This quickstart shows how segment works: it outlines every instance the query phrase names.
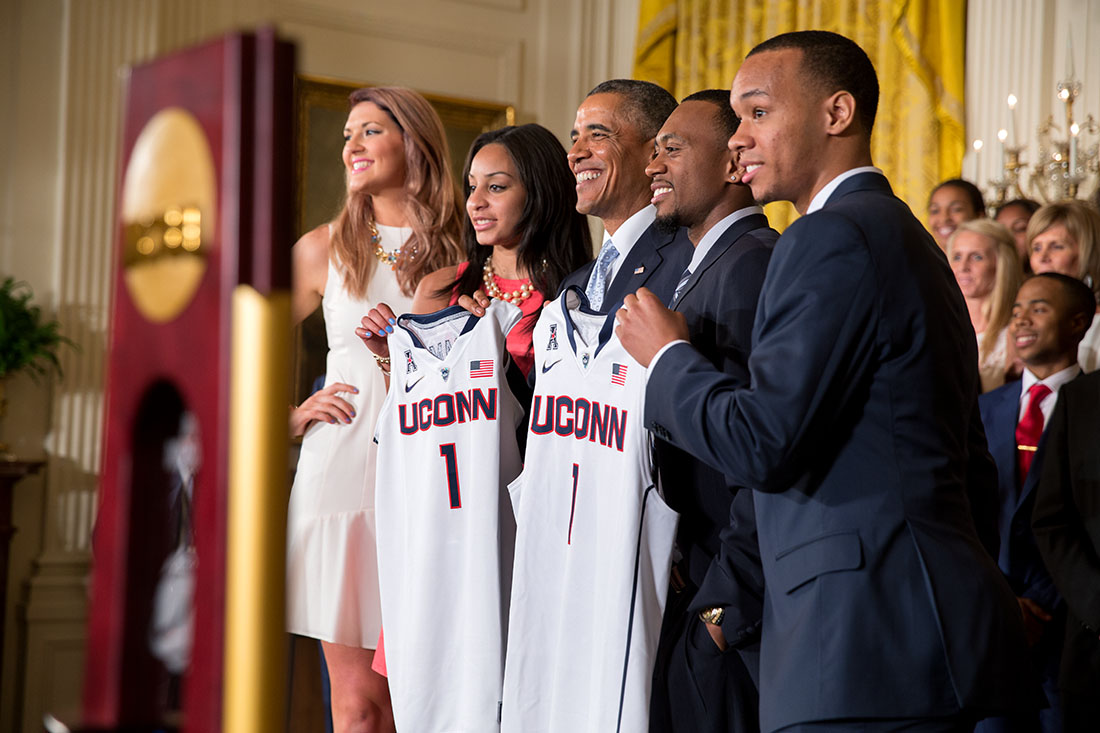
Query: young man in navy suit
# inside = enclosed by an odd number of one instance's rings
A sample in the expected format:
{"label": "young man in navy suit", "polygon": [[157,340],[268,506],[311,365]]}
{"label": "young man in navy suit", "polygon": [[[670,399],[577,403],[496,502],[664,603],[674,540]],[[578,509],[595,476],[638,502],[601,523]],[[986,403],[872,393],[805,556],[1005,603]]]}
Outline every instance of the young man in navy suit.
{"label": "young man in navy suit", "polygon": [[[685,320],[643,289],[625,300],[617,332],[629,352],[649,369],[645,422],[654,432],[723,472],[732,484],[751,487],[765,584],[760,661],[761,730],[963,731],[985,716],[1037,706],[1039,693],[1027,680],[1024,634],[1016,599],[996,566],[996,473],[986,447],[977,405],[978,381],[976,345],[967,312],[945,258],[918,220],[871,164],[870,139],[878,98],[877,78],[868,56],[849,39],[825,31],[802,31],[772,38],[749,52],[732,85],[731,105],[742,121],[730,142],[757,201],[789,200],[801,214],[776,243],[758,305],[747,379],[723,373],[690,345]],[[731,524],[716,562],[725,572],[729,603],[738,603],[738,527]],[[718,647],[729,641],[720,630],[714,636]]]}
{"label": "young man in navy suit", "polygon": [[[650,176],[658,230],[672,233],[683,227],[695,249],[673,295],[672,308],[686,318],[692,344],[719,370],[747,377],[751,334],[759,293],[778,232],[770,228],[761,208],[754,203],[750,189],[739,182],[735,157],[725,144],[738,126],[724,90],[705,90],[686,97],[666,121],[657,136],[654,157],[645,172]],[[741,516],[752,523],[751,491],[729,484],[723,474],[669,443],[658,440],[657,463],[667,501],[681,515],[676,543],[681,559],[675,564],[655,671],[650,731],[697,733],[754,731],[758,726],[758,697],[754,681],[758,674],[759,603],[763,584],[758,557],[740,567],[758,607],[749,619],[732,619],[741,608],[731,608],[731,618],[725,629],[743,643],[741,649],[724,653],[715,648],[700,617],[688,610],[719,548],[719,532],[729,521],[732,500],[736,494]],[[714,607],[712,615],[725,615],[725,607]]]}
{"label": "young man in navy suit", "polygon": [[1041,438],[1058,399],[1061,387],[1082,373],[1077,363],[1078,345],[1091,324],[1097,303],[1090,289],[1077,279],[1050,272],[1032,277],[1021,286],[1014,305],[1008,332],[1025,367],[1020,381],[1011,382],[978,398],[990,451],[997,466],[999,497],[998,529],[1000,542],[998,564],[1018,598],[1032,657],[1050,707],[1025,716],[988,718],[978,725],[981,733],[1022,730],[1062,733],[1063,725],[1057,686],[1057,673],[1064,632],[1064,608],[1060,597],[1042,562],[1031,529],[1031,516],[1042,465]]}

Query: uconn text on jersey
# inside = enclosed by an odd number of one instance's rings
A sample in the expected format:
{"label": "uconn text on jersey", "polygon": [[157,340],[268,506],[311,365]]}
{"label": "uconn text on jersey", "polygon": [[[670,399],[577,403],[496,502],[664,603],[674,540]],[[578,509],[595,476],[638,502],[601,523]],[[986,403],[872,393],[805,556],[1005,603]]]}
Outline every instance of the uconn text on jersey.
{"label": "uconn text on jersey", "polygon": [[613,447],[622,453],[628,415],[627,410],[583,398],[547,395],[543,407],[543,395],[536,395],[533,399],[530,431],[537,435],[555,434],[564,437],[572,436],[579,440],[587,439],[607,447]]}
{"label": "uconn text on jersey", "polygon": [[434,398],[426,398],[414,403],[398,405],[400,433],[410,435],[436,427],[445,427],[453,424],[482,419],[489,420],[497,420],[497,388],[472,388],[466,391],[442,394]]}

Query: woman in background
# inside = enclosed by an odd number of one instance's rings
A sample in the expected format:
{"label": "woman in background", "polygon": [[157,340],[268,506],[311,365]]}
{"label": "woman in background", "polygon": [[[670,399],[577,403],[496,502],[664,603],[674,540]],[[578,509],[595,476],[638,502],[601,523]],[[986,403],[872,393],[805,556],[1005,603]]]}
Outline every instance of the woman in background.
{"label": "woman in background", "polygon": [[1015,297],[1022,280],[1022,270],[1012,235],[1001,225],[987,219],[976,219],[960,224],[947,240],[947,257],[965,300],[978,342],[979,367],[983,393],[1003,384],[1014,361],[1009,352],[1006,328],[1010,320]]}
{"label": "woman in background", "polygon": [[376,561],[374,503],[375,449],[372,439],[375,420],[385,397],[388,362],[371,360],[352,335],[362,316],[379,301],[404,309],[424,276],[460,259],[459,217],[442,122],[425,99],[411,89],[377,87],[352,92],[342,154],[347,184],[346,202],[336,220],[306,233],[293,248],[292,316],[299,323],[320,304],[323,309],[328,345],[325,386],[290,412],[291,436],[305,435],[289,505],[287,614],[289,632],[321,640],[331,683],[331,703],[334,727],[338,733],[394,730],[386,680],[370,668],[381,625]]}
{"label": "woman in background", "polygon": [[931,192],[928,205],[928,223],[929,229],[940,248],[946,251],[948,238],[962,222],[985,217],[985,205],[980,190],[972,183],[962,179],[949,179],[938,184]]}
{"label": "woman in background", "polygon": [[[1100,213],[1083,201],[1070,200],[1043,206],[1032,216],[1027,229],[1031,268],[1036,273],[1055,272],[1080,279],[1096,293],[1100,285]],[[1078,362],[1084,372],[1092,372],[1100,366],[1100,311],[1079,346]]]}
{"label": "woman in background", "polygon": [[1027,225],[1034,213],[1040,208],[1040,203],[1027,199],[1013,199],[999,206],[994,218],[997,222],[1005,226],[1013,236],[1025,273],[1031,273],[1027,233]]}

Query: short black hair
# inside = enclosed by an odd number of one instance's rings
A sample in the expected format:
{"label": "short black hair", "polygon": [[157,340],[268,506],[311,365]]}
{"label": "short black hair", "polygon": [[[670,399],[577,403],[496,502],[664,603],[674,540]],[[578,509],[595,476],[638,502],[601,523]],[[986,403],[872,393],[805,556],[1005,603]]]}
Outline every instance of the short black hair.
{"label": "short black hair", "polygon": [[983,196],[979,188],[973,183],[967,180],[960,178],[953,178],[944,181],[936,185],[929,194],[929,204],[933,195],[939,190],[945,187],[955,187],[961,190],[965,193],[971,204],[976,215],[980,217],[985,215],[985,204]]}
{"label": "short black hair", "polygon": [[1011,207],[1019,207],[1024,209],[1030,215],[1035,213],[1041,206],[1038,202],[1030,199],[1022,198],[1016,198],[999,205],[996,209],[994,217],[1000,216],[1001,212]]}
{"label": "short black hair", "polygon": [[826,95],[842,90],[849,92],[855,100],[857,115],[867,135],[871,134],[875,120],[879,96],[879,84],[873,64],[861,47],[849,38],[833,32],[818,30],[807,30],[781,34],[765,41],[753,48],[747,56],[768,51],[795,49],[802,50],[801,75]]}
{"label": "short black hair", "polygon": [[1033,275],[1028,280],[1036,278],[1047,278],[1059,283],[1067,297],[1069,308],[1067,316],[1071,318],[1078,315],[1082,315],[1086,330],[1091,326],[1097,307],[1097,300],[1095,294],[1082,280],[1059,273],[1046,272]]}
{"label": "short black hair", "polygon": [[730,94],[728,90],[718,89],[705,89],[686,96],[681,102],[698,101],[708,102],[719,108],[715,119],[720,134],[727,140],[735,133],[739,125],[739,119],[733,111],[730,102]]}
{"label": "short black hair", "polygon": [[629,79],[613,79],[601,83],[588,92],[586,98],[596,94],[610,93],[622,96],[627,102],[627,117],[645,139],[654,139],[665,121],[677,105],[675,97],[662,87],[651,82]]}

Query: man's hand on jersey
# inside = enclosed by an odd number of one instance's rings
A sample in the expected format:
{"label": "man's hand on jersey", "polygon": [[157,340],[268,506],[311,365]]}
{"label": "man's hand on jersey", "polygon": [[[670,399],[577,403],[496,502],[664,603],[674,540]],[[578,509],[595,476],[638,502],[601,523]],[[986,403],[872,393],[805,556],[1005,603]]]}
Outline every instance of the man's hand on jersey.
{"label": "man's hand on jersey", "polygon": [[463,295],[458,299],[457,304],[470,313],[479,317],[484,316],[487,308],[491,302],[489,297],[479,289],[474,292],[471,296]]}
{"label": "man's hand on jersey", "polygon": [[384,303],[380,303],[361,319],[361,326],[354,329],[355,333],[372,353],[380,357],[387,357],[389,353],[387,337],[392,332],[396,324],[396,318],[389,306]]}
{"label": "man's hand on jersey", "polygon": [[684,316],[680,313],[669,310],[652,291],[642,287],[635,294],[627,295],[622,306],[616,315],[616,333],[624,347],[641,366],[648,367],[653,358],[662,347],[675,340],[689,340],[689,334]]}
{"label": "man's hand on jersey", "polygon": [[350,384],[336,382],[331,384],[309,396],[301,405],[291,410],[290,419],[290,437],[300,437],[312,422],[316,420],[334,424],[338,422],[351,423],[356,414],[355,407],[345,400],[335,395],[339,392],[358,394],[358,389]]}

